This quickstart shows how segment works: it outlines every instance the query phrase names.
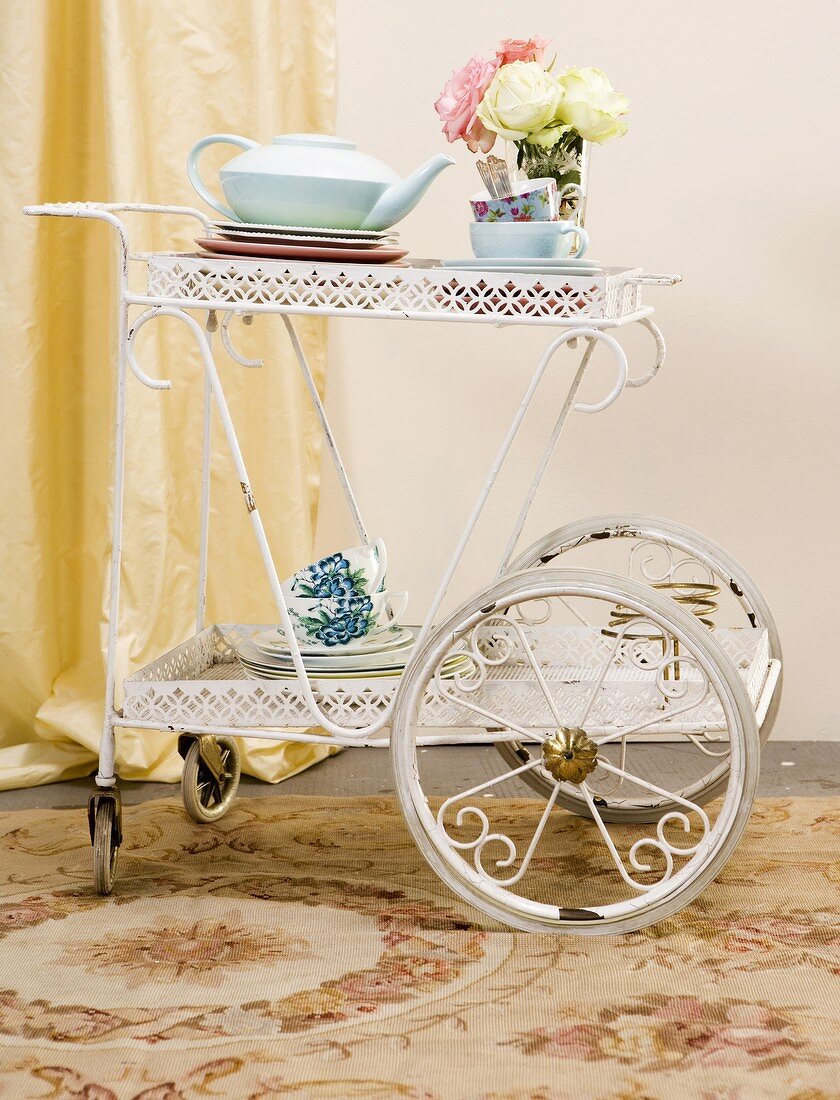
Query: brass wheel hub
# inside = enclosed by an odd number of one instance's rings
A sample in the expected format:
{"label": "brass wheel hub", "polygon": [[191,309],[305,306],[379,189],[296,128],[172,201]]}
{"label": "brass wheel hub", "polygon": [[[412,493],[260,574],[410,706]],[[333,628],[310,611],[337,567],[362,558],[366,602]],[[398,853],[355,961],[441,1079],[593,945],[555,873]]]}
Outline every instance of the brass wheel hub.
{"label": "brass wheel hub", "polygon": [[597,766],[597,746],[587,735],[583,729],[574,727],[561,727],[555,734],[544,742],[542,749],[544,767],[558,782],[582,783]]}

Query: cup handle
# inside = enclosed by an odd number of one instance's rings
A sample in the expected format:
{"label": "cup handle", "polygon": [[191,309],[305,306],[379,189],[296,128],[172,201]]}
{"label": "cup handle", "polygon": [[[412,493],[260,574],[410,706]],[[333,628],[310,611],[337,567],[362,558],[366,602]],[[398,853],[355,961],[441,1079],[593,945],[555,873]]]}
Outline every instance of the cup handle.
{"label": "cup handle", "polygon": [[387,569],[387,555],[385,545],[382,539],[379,539],[374,543],[378,564],[377,570],[371,583],[370,591],[371,595],[379,591],[384,581]]}
{"label": "cup handle", "polygon": [[[386,611],[388,615],[388,623],[391,627],[397,625],[405,613],[408,602],[408,592],[395,593],[391,595],[386,606]],[[399,605],[397,609],[394,608],[395,603]]]}
{"label": "cup handle", "polygon": [[210,206],[223,215],[226,219],[238,222],[242,220],[232,209],[215,198],[208,190],[201,178],[198,167],[198,159],[204,148],[215,143],[228,143],[245,150],[257,147],[258,143],[250,139],[230,134],[214,134],[206,137],[197,142],[190,151],[187,161],[187,171],[188,177],[198,195]]}
{"label": "cup handle", "polygon": [[561,233],[565,234],[570,233],[575,233],[578,237],[578,244],[576,249],[569,253],[569,258],[577,258],[582,257],[588,248],[589,242],[588,235],[583,227],[576,225],[572,223],[568,223],[568,228],[561,229]]}

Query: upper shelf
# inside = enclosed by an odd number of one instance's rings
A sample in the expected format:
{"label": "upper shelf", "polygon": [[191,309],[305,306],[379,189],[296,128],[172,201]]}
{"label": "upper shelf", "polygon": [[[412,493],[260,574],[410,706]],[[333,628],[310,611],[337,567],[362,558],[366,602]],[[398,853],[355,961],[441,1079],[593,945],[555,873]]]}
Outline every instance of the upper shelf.
{"label": "upper shelf", "polygon": [[673,282],[675,277],[643,276],[640,269],[609,268],[597,276],[532,275],[452,269],[437,267],[323,263],[235,258],[210,258],[192,254],[150,253],[139,256],[148,266],[147,299],[175,304],[237,309],[242,312],[278,312],[413,318],[515,324],[612,326],[635,320],[651,311],[642,307],[641,288],[644,281]]}
{"label": "upper shelf", "polygon": [[[642,319],[654,311],[642,304],[642,284],[672,285],[680,280],[676,275],[644,275],[639,268],[607,268],[599,276],[532,275],[447,269],[417,263],[411,266],[321,263],[238,258],[212,258],[191,253],[154,252],[131,255],[146,266],[146,293],[131,293],[124,283],[125,300],[139,304],[230,310],[241,313],[271,312],[341,316],[364,316],[573,327],[608,328]],[[137,203],[47,203],[23,208],[29,215],[89,218],[106,221],[117,231],[125,260],[130,256],[128,232],[120,215],[138,213],[185,217],[199,223],[206,232],[212,227],[207,217],[194,208]]]}

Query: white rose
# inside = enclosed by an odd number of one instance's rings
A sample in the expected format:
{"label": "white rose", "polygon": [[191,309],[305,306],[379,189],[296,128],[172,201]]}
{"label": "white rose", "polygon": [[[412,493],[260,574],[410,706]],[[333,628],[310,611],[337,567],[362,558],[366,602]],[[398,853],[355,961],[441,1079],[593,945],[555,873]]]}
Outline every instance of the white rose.
{"label": "white rose", "polygon": [[508,140],[529,140],[533,134],[541,132],[555,122],[563,97],[563,90],[555,77],[536,62],[516,61],[498,68],[477,109],[477,114],[484,126]]}
{"label": "white rose", "polygon": [[603,72],[594,68],[575,69],[570,67],[559,74],[558,81],[565,92],[559,110],[559,120],[571,126],[586,140],[600,144],[614,137],[621,136],[627,132],[627,125],[620,117],[628,112],[629,104],[626,97],[616,92]]}

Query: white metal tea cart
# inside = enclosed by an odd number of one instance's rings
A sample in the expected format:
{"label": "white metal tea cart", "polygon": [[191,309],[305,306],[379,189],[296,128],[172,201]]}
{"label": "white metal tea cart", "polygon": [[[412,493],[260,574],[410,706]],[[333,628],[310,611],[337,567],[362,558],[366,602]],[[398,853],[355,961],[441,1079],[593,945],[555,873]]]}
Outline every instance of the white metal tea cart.
{"label": "white metal tea cart", "polygon": [[[765,599],[742,567],[714,543],[682,525],[636,515],[601,516],[561,526],[525,549],[517,549],[527,516],[564,426],[573,412],[598,413],[657,376],[666,346],[641,293],[646,284],[671,285],[677,278],[618,268],[575,277],[452,270],[217,258],[177,253],[132,254],[122,213],[183,214],[210,228],[205,216],[189,208],[125,204],[68,203],[28,207],[28,214],[98,219],[111,225],[119,242],[119,351],[116,367],[114,496],[105,718],[96,785],[88,808],[97,890],[110,893],[123,833],[114,766],[117,729],[174,730],[185,762],[182,787],[186,808],[197,821],[217,820],[232,802],[240,776],[238,737],[391,748],[397,797],[412,835],[433,869],[457,894],[485,913],[519,929],[594,934],[636,930],[681,909],[719,873],[744,828],[755,792],[761,742],[771,731],[781,686],[781,653],[777,631]],[[205,624],[211,421],[218,411],[284,632],[295,637],[216,363],[212,333],[235,361],[253,367],[232,346],[231,321],[281,313],[361,540],[370,540],[291,317],[309,314],[546,327],[549,338],[458,542],[405,670],[398,678],[319,679],[308,676],[297,642],[291,641],[296,680],[255,680],[237,662],[236,644],[263,625]],[[163,392],[172,383],[147,376],[137,359],[140,332],[161,316],[176,318],[192,332],[204,373],[204,425],[196,632],[184,643],[124,680],[122,707],[115,708],[115,657],[119,626],[126,402],[129,370],[143,385]],[[579,349],[569,386],[510,533],[498,570],[467,602],[441,619],[446,592],[521,424],[547,372],[561,370],[560,350]],[[433,803],[427,798],[429,745],[495,744],[498,772]],[[594,404],[580,401],[579,391],[599,345],[613,358],[616,378],[610,392]],[[618,335],[629,326],[643,327],[652,339],[652,366],[632,377]],[[582,828],[593,830],[590,862],[575,862],[568,837]],[[516,804],[500,797],[525,782],[535,796]]]}

